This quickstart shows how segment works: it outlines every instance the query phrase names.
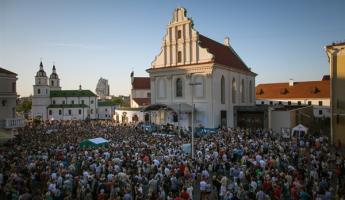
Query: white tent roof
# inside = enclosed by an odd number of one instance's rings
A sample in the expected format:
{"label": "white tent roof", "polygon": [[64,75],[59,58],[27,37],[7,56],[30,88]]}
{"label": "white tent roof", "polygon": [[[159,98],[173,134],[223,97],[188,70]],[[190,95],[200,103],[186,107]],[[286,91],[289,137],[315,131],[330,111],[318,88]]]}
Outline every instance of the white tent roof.
{"label": "white tent roof", "polygon": [[88,140],[95,144],[100,144],[109,142],[109,141],[101,137],[96,138],[90,139]]}
{"label": "white tent roof", "polygon": [[303,131],[307,133],[308,130],[309,129],[301,124],[298,124],[297,126],[292,129],[292,131]]}

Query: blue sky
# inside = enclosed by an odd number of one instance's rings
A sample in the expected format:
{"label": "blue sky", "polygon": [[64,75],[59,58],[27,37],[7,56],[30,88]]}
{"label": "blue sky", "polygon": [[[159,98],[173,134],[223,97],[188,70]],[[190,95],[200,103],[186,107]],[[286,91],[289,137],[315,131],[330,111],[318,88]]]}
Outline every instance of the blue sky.
{"label": "blue sky", "polygon": [[129,74],[133,68],[136,76],[149,76],[145,71],[159,52],[166,26],[171,19],[173,10],[179,6],[186,7],[188,16],[194,20],[194,28],[201,33],[217,41],[222,42],[225,36],[229,36],[232,46],[246,63],[257,74],[256,83],[271,82],[285,82],[292,78],[297,81],[310,80],[319,80],[325,74],[329,74],[329,68],[324,46],[335,41],[345,40],[344,12],[345,6],[345,0],[334,0],[330,1],[318,0],[304,1],[300,0],[282,1],[273,0],[201,1],[194,0],[186,1],[163,1],[146,0],[130,1],[46,0],[29,0],[25,1],[9,0],[0,0],[0,66],[7,69],[18,73],[18,87],[17,92],[22,96],[32,95],[32,87],[41,57],[46,71],[50,75],[53,63],[55,63],[63,89],[77,89],[80,83],[84,89],[95,90],[98,79],[102,77],[109,80],[111,93],[115,95],[121,94],[128,95],[130,91],[130,83]]}

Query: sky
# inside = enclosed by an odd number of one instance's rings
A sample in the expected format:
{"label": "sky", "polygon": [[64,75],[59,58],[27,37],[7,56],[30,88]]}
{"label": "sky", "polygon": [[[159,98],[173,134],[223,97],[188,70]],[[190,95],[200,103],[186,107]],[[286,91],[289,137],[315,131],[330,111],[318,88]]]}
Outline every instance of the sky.
{"label": "sky", "polygon": [[130,73],[133,69],[136,76],[148,76],[146,69],[150,68],[151,63],[159,52],[167,25],[172,17],[173,10],[178,7],[186,7],[188,17],[193,19],[195,29],[200,33],[219,42],[223,42],[225,36],[229,36],[231,45],[242,59],[257,75],[256,84],[268,82],[286,82],[290,79],[297,81],[320,80],[322,76],[329,73],[329,66],[324,47],[332,42],[345,40],[344,12],[345,6],[345,0],[292,0],[288,1],[266,0],[240,0],[213,1],[191,0],[185,1],[161,0],[145,0],[129,1],[103,0],[97,1],[82,0],[0,0],[0,67],[10,70],[18,74],[17,93],[21,96],[27,96],[33,93],[34,77],[39,68],[41,59],[48,76],[51,72],[54,63],[61,82],[62,89],[78,89],[80,83],[84,89],[95,90],[98,79],[102,77],[109,80],[111,95],[130,95]]}

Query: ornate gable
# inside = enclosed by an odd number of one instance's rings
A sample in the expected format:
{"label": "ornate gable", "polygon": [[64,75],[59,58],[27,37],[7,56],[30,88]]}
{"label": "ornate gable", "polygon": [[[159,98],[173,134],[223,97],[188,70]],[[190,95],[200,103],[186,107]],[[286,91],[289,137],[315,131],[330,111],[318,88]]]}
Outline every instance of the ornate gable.
{"label": "ornate gable", "polygon": [[199,38],[199,34],[193,27],[193,20],[187,17],[187,12],[185,8],[176,8],[173,13],[173,17],[167,27],[167,31],[163,39],[163,43],[159,55],[155,57],[154,61],[152,63],[152,68],[172,67],[179,66],[194,64],[209,62],[213,60],[213,55],[207,51],[207,49],[200,46],[198,42]]}

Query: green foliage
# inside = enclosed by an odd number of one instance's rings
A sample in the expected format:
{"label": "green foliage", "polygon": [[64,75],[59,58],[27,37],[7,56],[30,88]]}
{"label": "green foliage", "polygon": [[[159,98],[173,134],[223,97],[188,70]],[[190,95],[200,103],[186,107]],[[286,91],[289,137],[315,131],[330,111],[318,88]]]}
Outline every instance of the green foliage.
{"label": "green foliage", "polygon": [[114,97],[111,101],[115,103],[116,104],[120,105],[122,107],[129,107],[129,104],[127,102],[123,101],[123,99],[119,97]]}
{"label": "green foliage", "polygon": [[18,104],[16,108],[17,112],[22,112],[26,113],[30,111],[32,106],[32,101],[28,100],[24,100],[21,104]]}

